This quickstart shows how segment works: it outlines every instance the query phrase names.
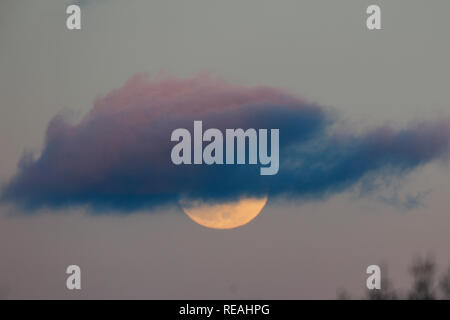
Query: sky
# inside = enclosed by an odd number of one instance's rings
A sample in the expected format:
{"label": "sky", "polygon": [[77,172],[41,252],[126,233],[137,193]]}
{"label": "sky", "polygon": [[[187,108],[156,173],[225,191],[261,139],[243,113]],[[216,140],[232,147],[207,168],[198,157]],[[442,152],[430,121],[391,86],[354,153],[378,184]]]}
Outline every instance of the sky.
{"label": "sky", "polygon": [[[71,1],[7,1],[0,3],[0,151],[0,184],[9,201],[0,204],[0,298],[135,298],[168,299],[197,298],[334,299],[339,288],[345,288],[356,295],[364,291],[367,265],[387,263],[394,285],[403,290],[409,282],[405,271],[414,255],[434,253],[442,269],[450,264],[448,198],[450,184],[447,157],[450,76],[449,3],[445,1],[375,1],[382,9],[382,31],[367,31],[365,10],[373,1],[220,1],[192,0],[183,2],[98,0],[80,2],[82,13],[82,30],[70,31],[65,28],[65,8]],[[207,175],[200,169],[189,173],[201,178],[182,183],[171,173],[166,201],[126,201],[125,182],[113,174],[127,172],[136,162],[120,162],[97,172],[95,159],[99,124],[109,138],[123,119],[140,119],[158,105],[173,106],[170,113],[161,111],[149,132],[140,121],[130,124],[150,141],[172,127],[180,113],[186,112],[186,124],[195,113],[218,123],[244,115],[243,124],[267,125],[267,119],[244,103],[215,120],[207,102],[238,99],[243,94],[253,106],[270,97],[271,105],[264,105],[263,114],[274,115],[282,130],[291,131],[294,144],[301,142],[305,134],[320,146],[319,151],[305,153],[280,153],[280,160],[289,163],[300,158],[327,167],[338,162],[325,156],[335,153],[340,165],[328,172],[285,169],[270,180],[247,180],[219,172],[215,178],[230,177],[220,196],[269,193],[269,202],[257,218],[245,226],[231,230],[210,230],[193,223],[176,205],[179,195],[188,193],[206,200],[217,200],[217,193],[209,192]],[[117,197],[108,198],[96,191],[106,189],[104,184],[96,185],[95,195],[86,191],[93,177],[87,174],[79,185],[72,169],[98,173],[106,184],[118,183]],[[175,101],[148,93],[155,85],[189,87],[187,98]],[[65,268],[72,263],[82,267],[82,291],[68,291],[65,286]],[[160,148],[153,147],[150,153],[130,153],[143,162],[154,159]],[[132,150],[126,138],[122,149],[117,142],[113,157]],[[126,116],[115,118],[109,111],[129,105]],[[306,189],[295,184],[297,176],[308,181]],[[64,151],[76,152],[73,158],[61,162]],[[66,195],[56,194],[62,187],[75,185]],[[143,180],[144,188],[159,188],[156,184]],[[151,175],[145,170],[126,179]],[[164,164],[157,166],[161,173],[172,170]],[[23,154],[35,154],[25,166]],[[354,163],[365,164],[358,175]],[[276,113],[282,108],[294,108],[287,113]],[[342,180],[343,167],[350,173]],[[124,105],[122,97],[134,97]],[[37,184],[26,183],[37,176]]]}

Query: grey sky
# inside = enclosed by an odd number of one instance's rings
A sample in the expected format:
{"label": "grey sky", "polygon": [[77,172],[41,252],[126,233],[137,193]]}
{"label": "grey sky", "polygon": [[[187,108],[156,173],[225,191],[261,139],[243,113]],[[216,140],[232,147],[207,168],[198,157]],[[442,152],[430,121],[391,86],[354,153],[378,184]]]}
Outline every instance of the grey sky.
{"label": "grey sky", "polygon": [[[443,0],[424,1],[292,0],[216,1],[204,0],[174,1],[96,1],[82,8],[82,31],[68,31],[65,27],[65,2],[53,0],[27,1],[5,1],[0,3],[0,148],[1,152],[0,183],[4,184],[14,171],[24,149],[40,150],[48,122],[58,112],[72,112],[77,119],[91,108],[95,98],[119,86],[136,72],[164,73],[186,76],[206,71],[234,82],[247,85],[261,84],[279,87],[318,103],[336,108],[343,120],[359,128],[382,123],[404,123],[411,120],[450,115],[448,88],[450,81],[449,1]],[[448,166],[433,164],[410,175],[399,191],[401,196],[429,191],[422,206],[406,211],[377,200],[377,195],[360,198],[352,191],[324,201],[298,204],[271,203],[256,220],[241,228],[225,232],[205,229],[191,222],[182,212],[175,210],[150,215],[145,213],[124,217],[114,215],[88,216],[80,209],[26,216],[12,207],[0,207],[0,297],[25,298],[119,297],[160,298],[334,298],[336,289],[342,286],[359,293],[365,285],[365,267],[385,261],[390,265],[390,274],[399,287],[408,282],[404,271],[414,253],[435,252],[442,266],[450,262],[448,250],[450,221],[448,213],[450,183]],[[65,289],[65,266],[79,263],[84,274],[82,291],[76,294]],[[383,31],[368,32],[365,27],[365,8],[372,3],[381,5]],[[383,196],[392,197],[392,190],[383,190]]]}

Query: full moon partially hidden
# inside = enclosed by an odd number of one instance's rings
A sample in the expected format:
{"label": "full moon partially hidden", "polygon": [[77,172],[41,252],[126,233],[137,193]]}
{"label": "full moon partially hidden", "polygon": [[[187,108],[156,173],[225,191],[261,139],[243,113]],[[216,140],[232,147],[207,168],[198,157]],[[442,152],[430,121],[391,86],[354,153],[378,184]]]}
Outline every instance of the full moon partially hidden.
{"label": "full moon partially hidden", "polygon": [[187,206],[187,203],[181,203],[184,212],[195,222],[205,227],[217,229],[230,229],[245,225],[255,218],[260,213],[267,201],[267,196],[260,198],[245,198],[238,201],[218,204],[190,203]]}

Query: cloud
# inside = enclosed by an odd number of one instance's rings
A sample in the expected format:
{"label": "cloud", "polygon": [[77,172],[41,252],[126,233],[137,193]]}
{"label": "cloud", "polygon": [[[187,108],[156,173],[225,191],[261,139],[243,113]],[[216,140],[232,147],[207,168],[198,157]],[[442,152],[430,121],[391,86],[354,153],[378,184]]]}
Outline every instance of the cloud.
{"label": "cloud", "polygon": [[[13,202],[29,210],[45,207],[55,208],[85,204],[95,211],[110,210],[128,212],[139,209],[151,209],[163,205],[176,205],[181,198],[216,202],[248,196],[259,196],[303,198],[317,198],[343,191],[353,186],[363,178],[386,174],[400,177],[408,172],[448,153],[450,137],[449,121],[423,122],[400,129],[385,126],[357,134],[335,132],[331,129],[336,120],[333,110],[303,100],[278,89],[267,87],[242,87],[204,75],[186,79],[159,77],[152,80],[140,73],[127,81],[124,86],[95,101],[93,109],[78,123],[71,124],[58,114],[52,119],[47,129],[45,145],[39,158],[26,153],[20,161],[17,173],[2,190],[1,201]],[[176,143],[170,141],[171,132],[178,127],[192,131],[194,120],[202,120],[204,129],[211,128],[280,128],[280,168],[277,175],[263,177],[259,173],[259,165],[173,165],[169,154]]]}

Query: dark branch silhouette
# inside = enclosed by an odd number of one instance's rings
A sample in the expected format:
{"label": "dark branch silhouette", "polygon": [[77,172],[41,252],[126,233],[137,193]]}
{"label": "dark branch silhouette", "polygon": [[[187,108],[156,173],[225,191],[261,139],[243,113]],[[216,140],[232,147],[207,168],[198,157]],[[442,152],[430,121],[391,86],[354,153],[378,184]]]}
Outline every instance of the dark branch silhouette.
{"label": "dark branch silhouette", "polygon": [[[383,269],[384,271],[381,278],[381,289],[367,290],[365,296],[361,299],[374,300],[395,300],[399,299],[406,300],[427,300],[450,299],[450,267],[442,275],[437,282],[437,268],[435,259],[431,256],[429,256],[415,258],[409,268],[409,272],[412,278],[412,282],[411,286],[405,295],[400,294],[393,286],[393,282],[389,279],[386,266]],[[351,299],[351,295],[344,289],[340,289],[337,294],[337,299],[343,300],[347,300]]]}

